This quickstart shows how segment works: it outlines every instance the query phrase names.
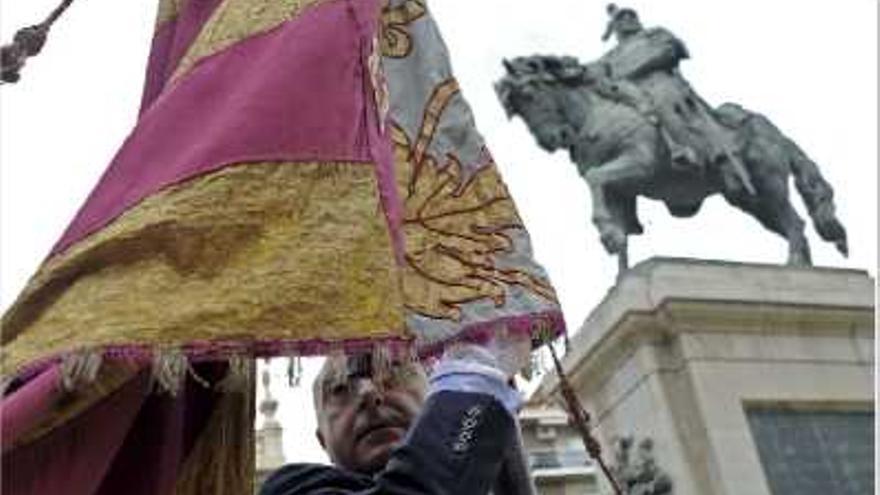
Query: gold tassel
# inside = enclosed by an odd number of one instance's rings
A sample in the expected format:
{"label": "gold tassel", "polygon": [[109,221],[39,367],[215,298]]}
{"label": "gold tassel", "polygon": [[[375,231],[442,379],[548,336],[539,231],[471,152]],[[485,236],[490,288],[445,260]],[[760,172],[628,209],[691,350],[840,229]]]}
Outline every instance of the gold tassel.
{"label": "gold tassel", "polygon": [[240,392],[247,389],[249,385],[250,376],[253,360],[247,357],[239,355],[233,355],[227,359],[228,368],[227,372],[223,379],[215,386],[217,390],[229,393],[232,392]]}
{"label": "gold tassel", "polygon": [[380,343],[373,345],[372,354],[372,379],[377,388],[383,389],[391,377],[392,365],[391,355],[387,347]]}
{"label": "gold tassel", "polygon": [[179,349],[159,349],[154,352],[152,364],[151,387],[158,386],[159,391],[166,392],[172,396],[176,397],[183,385],[188,374],[195,381],[206,388],[212,388],[208,381],[197,374],[185,354]]}
{"label": "gold tassel", "polygon": [[102,356],[99,351],[91,350],[81,350],[69,354],[63,357],[60,366],[61,385],[64,391],[72,391],[79,386],[94,382],[102,363]]}
{"label": "gold tassel", "polygon": [[348,365],[347,358],[342,348],[333,348],[327,358],[329,364],[326,369],[327,376],[326,381],[330,388],[334,387],[338,385],[347,383],[348,375]]}
{"label": "gold tassel", "polygon": [[287,372],[289,384],[292,387],[299,387],[303,376],[303,367],[301,357],[296,355],[294,355],[289,357],[288,368]]}
{"label": "gold tassel", "polygon": [[166,349],[155,352],[153,357],[151,381],[153,386],[157,386],[160,391],[166,392],[173,396],[177,396],[182,386],[188,370],[189,365],[186,356],[178,349]]}
{"label": "gold tassel", "polygon": [[255,435],[254,431],[255,411],[254,405],[256,361],[238,356],[234,365],[237,375],[236,380],[241,380],[242,387],[230,392],[223,393],[202,433],[184,464],[175,486],[174,495],[239,495],[253,492],[255,461]]}

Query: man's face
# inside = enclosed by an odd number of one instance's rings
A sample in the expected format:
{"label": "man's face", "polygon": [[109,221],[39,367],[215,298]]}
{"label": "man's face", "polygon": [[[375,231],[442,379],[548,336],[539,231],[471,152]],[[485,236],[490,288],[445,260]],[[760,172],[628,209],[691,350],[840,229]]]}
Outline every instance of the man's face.
{"label": "man's face", "polygon": [[335,465],[354,471],[371,474],[380,470],[385,466],[394,447],[402,440],[424,401],[425,387],[424,373],[414,364],[409,363],[393,366],[383,383],[375,383],[371,366],[353,366],[350,358],[345,378],[332,380],[325,378],[315,385],[321,388],[318,405],[319,423],[317,437]]}

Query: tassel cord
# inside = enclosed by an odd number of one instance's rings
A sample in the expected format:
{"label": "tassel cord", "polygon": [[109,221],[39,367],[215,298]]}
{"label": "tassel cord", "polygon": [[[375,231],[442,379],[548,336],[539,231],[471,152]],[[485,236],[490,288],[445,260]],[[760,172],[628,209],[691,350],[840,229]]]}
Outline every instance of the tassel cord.
{"label": "tassel cord", "polygon": [[64,0],[54,9],[44,21],[38,24],[18,29],[13,38],[13,42],[0,47],[0,84],[17,83],[20,79],[20,73],[28,58],[35,56],[41,51],[46,42],[50,28],[54,24],[73,2],[73,0]]}
{"label": "tassel cord", "polygon": [[610,469],[601,456],[601,447],[598,441],[590,432],[590,416],[580,403],[572,387],[563,371],[561,363],[552,345],[548,345],[559,379],[560,390],[569,413],[570,420],[578,431],[589,455],[598,463],[604,474],[609,481],[616,495],[622,495],[623,493],[617,481],[614,477]]}

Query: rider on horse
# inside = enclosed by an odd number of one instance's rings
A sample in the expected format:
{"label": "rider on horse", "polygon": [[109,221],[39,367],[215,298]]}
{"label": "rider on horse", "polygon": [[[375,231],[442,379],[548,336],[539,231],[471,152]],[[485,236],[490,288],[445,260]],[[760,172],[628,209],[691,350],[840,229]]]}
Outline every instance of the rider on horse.
{"label": "rider on horse", "polygon": [[607,40],[613,33],[619,43],[591,66],[599,65],[602,69],[594,72],[603,74],[612,82],[600,82],[594,86],[601,95],[631,106],[659,128],[670,152],[673,165],[699,173],[705,172],[708,167],[718,166],[729,192],[744,191],[755,194],[748,172],[737,155],[730,133],[723,129],[713,114],[711,109],[693,90],[678,70],[678,62],[690,56],[682,41],[663,28],[644,29],[634,9],[618,8],[612,4],[607,7],[610,18],[603,40]]}

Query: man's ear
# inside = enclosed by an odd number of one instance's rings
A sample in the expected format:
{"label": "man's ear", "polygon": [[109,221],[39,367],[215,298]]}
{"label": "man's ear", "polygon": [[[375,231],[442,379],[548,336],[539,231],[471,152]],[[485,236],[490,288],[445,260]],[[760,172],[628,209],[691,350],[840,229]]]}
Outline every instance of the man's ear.
{"label": "man's ear", "polygon": [[326,446],[324,437],[320,429],[321,428],[319,428],[315,430],[315,435],[322,448],[326,451]]}

